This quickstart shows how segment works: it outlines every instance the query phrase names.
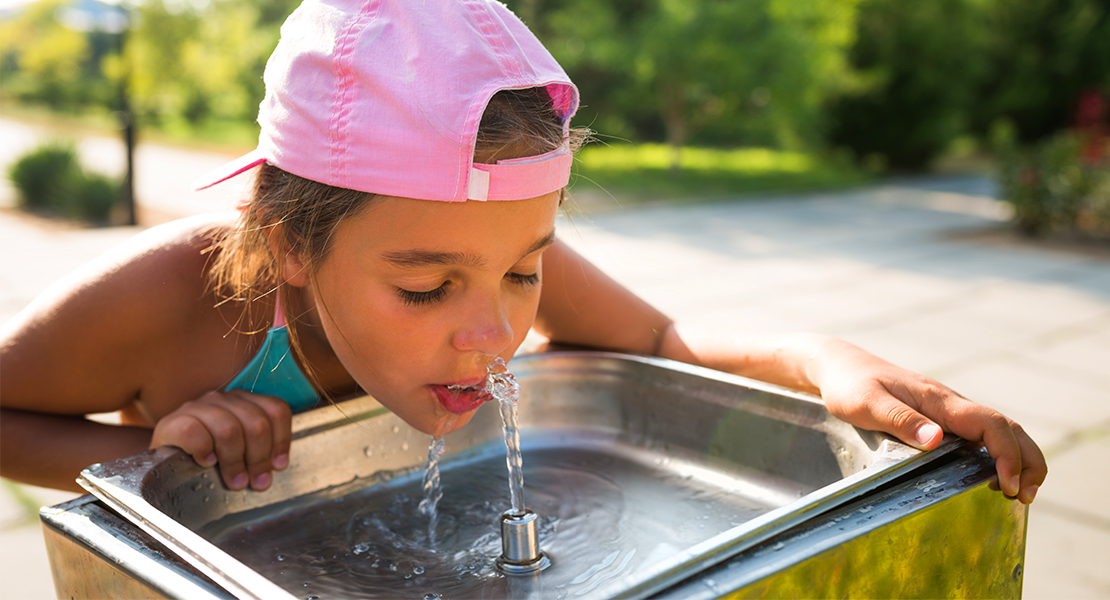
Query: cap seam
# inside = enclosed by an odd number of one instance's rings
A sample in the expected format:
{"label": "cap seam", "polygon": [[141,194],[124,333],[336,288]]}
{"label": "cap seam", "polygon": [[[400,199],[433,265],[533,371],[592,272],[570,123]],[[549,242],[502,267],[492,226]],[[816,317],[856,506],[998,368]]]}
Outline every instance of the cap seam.
{"label": "cap seam", "polygon": [[355,72],[353,64],[357,38],[366,24],[376,16],[376,9],[381,5],[375,0],[366,0],[355,18],[351,19],[336,43],[336,50],[333,68],[337,78],[335,97],[332,110],[333,120],[328,132],[330,151],[329,164],[332,180],[330,184],[339,187],[349,187],[348,182],[349,177],[347,155],[349,144],[351,109],[354,93]]}

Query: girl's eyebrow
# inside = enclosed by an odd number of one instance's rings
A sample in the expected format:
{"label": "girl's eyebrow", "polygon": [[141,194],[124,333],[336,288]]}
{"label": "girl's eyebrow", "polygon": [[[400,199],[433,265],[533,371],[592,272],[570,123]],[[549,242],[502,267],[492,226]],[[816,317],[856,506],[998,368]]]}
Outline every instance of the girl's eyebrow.
{"label": "girl's eyebrow", "polygon": [[[398,267],[407,268],[426,266],[456,265],[474,268],[481,268],[485,266],[486,262],[484,258],[473,254],[460,252],[446,252],[415,249],[398,251],[388,251],[381,254],[383,260]],[[521,256],[521,258],[545,248],[553,243],[555,239],[555,230],[552,231],[532,244]]]}

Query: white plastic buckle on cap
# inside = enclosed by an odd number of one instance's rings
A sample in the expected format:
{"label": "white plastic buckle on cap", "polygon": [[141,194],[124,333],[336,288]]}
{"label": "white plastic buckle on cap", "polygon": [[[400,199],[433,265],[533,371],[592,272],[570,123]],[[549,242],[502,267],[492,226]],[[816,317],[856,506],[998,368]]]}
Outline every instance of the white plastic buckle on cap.
{"label": "white plastic buckle on cap", "polygon": [[467,200],[484,201],[488,201],[490,182],[490,173],[471,167],[468,188]]}

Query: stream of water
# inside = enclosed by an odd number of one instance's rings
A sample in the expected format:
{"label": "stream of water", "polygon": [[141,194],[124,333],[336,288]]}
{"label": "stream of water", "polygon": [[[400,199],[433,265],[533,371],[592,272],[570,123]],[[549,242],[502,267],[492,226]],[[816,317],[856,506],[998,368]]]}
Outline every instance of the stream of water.
{"label": "stream of water", "polygon": [[512,515],[523,515],[525,510],[523,494],[523,473],[519,434],[517,423],[517,407],[521,388],[501,358],[497,358],[489,367],[488,387],[492,395],[499,403],[505,444],[511,507]]}

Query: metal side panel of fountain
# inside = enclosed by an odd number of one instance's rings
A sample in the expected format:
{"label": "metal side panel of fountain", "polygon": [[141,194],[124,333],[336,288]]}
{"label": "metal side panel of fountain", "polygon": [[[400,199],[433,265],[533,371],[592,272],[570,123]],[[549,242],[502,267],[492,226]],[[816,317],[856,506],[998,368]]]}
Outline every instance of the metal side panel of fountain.
{"label": "metal side panel of fountain", "polygon": [[[129,577],[167,598],[186,585],[186,597],[289,598],[638,598],[690,586],[699,573],[727,568],[742,553],[755,551],[877,490],[889,495],[915,470],[979,454],[953,438],[934,451],[921,453],[883,434],[859,430],[831,416],[817,398],[759,382],[663,360],[594,352],[565,352],[518,357],[509,365],[521,387],[519,422],[527,508],[535,513],[539,544],[551,565],[524,576],[506,575],[494,565],[502,547],[498,518],[510,507],[501,419],[495,402],[483,407],[468,426],[448,436],[439,467],[442,490],[434,531],[420,506],[429,437],[413,430],[369,397],[296,415],[290,465],[266,492],[226,490],[214,469],[203,469],[177,450],[160,449],[85,469],[80,482],[98,498],[73,501],[102,521],[114,512],[146,534],[142,543],[115,536],[137,559],[125,561],[100,548]],[[78,539],[84,549],[98,544],[85,530],[90,516],[64,518],[71,507],[63,505],[42,512],[47,539]],[[989,465],[976,463],[976,489],[984,487]]]}

